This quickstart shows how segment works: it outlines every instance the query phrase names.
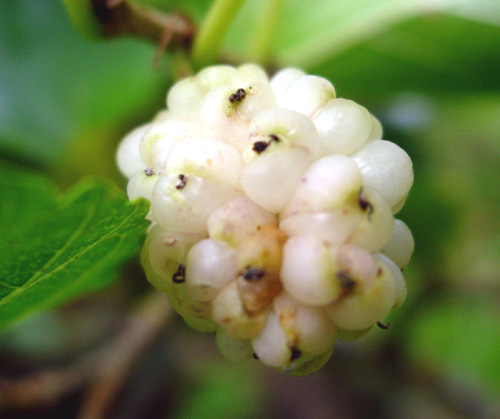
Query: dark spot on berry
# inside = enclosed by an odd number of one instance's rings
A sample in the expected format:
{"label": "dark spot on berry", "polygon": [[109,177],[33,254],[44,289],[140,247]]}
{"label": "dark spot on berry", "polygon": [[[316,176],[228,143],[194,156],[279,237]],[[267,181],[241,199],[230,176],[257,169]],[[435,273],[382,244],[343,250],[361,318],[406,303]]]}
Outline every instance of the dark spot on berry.
{"label": "dark spot on berry", "polygon": [[173,274],[172,279],[173,282],[176,283],[183,283],[185,280],[185,265],[183,264],[179,264],[177,271]]}
{"label": "dark spot on berry", "polygon": [[245,89],[241,88],[240,88],[236,90],[236,92],[230,95],[229,100],[232,103],[240,102],[245,98],[246,94],[246,93]]}
{"label": "dark spot on berry", "polygon": [[337,280],[339,280],[340,283],[342,288],[346,291],[351,291],[355,288],[356,284],[356,281],[351,278],[346,272],[341,270],[337,272],[336,276]]}
{"label": "dark spot on berry", "polygon": [[278,137],[274,134],[270,134],[269,136],[270,140],[266,142],[264,141],[258,141],[254,143],[253,150],[259,154],[263,152],[272,142],[278,142],[280,141]]}
{"label": "dark spot on berry", "polygon": [[390,324],[390,322],[389,322],[385,325],[382,323],[378,321],[377,323],[376,323],[378,327],[384,330],[387,330],[389,328]]}
{"label": "dark spot on berry", "polygon": [[256,267],[247,267],[243,273],[243,278],[248,281],[253,282],[260,280],[264,275],[264,271],[260,268]]}
{"label": "dark spot on berry", "polygon": [[146,175],[146,176],[150,176],[154,175],[154,173],[152,169],[148,167],[148,168],[145,169],[144,172]]}
{"label": "dark spot on berry", "polygon": [[178,184],[176,185],[176,189],[180,189],[179,190],[184,188],[186,184],[187,180],[187,176],[183,175],[184,174],[179,174],[178,178],[179,180]]}
{"label": "dark spot on berry", "polygon": [[278,142],[280,141],[277,135],[273,134],[271,134],[269,135],[270,141],[270,142],[273,141]]}
{"label": "dark spot on berry", "polygon": [[299,359],[302,354],[301,350],[293,346],[291,346],[290,349],[291,351],[290,362],[294,362],[292,361]]}
{"label": "dark spot on berry", "polygon": [[380,276],[381,276],[383,272],[382,268],[379,267],[376,274],[378,278]]}
{"label": "dark spot on berry", "polygon": [[267,148],[269,144],[263,141],[259,141],[255,143],[254,142],[253,150],[259,154],[261,153]]}
{"label": "dark spot on berry", "polygon": [[257,360],[259,359],[258,355],[255,353],[253,353],[253,358]]}
{"label": "dark spot on berry", "polygon": [[372,214],[374,209],[372,204],[368,201],[362,197],[362,189],[360,189],[360,191],[358,195],[358,203],[362,211],[366,211],[368,212],[368,216],[369,218]]}

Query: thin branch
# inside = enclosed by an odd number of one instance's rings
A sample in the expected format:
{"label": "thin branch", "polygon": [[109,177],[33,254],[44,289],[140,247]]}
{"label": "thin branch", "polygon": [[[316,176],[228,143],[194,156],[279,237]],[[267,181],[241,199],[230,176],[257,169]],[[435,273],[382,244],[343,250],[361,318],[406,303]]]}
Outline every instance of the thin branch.
{"label": "thin branch", "polygon": [[[157,46],[153,62],[154,69],[157,71],[159,70],[159,65],[160,59],[170,44],[173,38],[174,32],[172,28],[167,28],[164,32]],[[179,19],[175,15],[172,19]],[[172,26],[172,27],[176,26],[174,21]]]}
{"label": "thin branch", "polygon": [[165,37],[166,32],[170,38],[168,46],[171,49],[179,48],[184,49],[190,49],[195,33],[195,27],[192,21],[186,16],[179,14],[168,14],[141,6],[126,0],[88,0],[92,2],[93,11],[100,24],[103,35],[107,37],[112,37],[128,35],[146,39],[156,44]]}
{"label": "thin branch", "polygon": [[137,356],[144,348],[158,333],[171,313],[172,309],[163,293],[155,292],[150,294],[139,309],[136,316],[132,317],[126,329],[113,343],[99,372],[98,379],[91,387],[80,414],[81,419],[105,418],[107,411],[126,378],[129,371]]}
{"label": "thin branch", "polygon": [[90,381],[98,368],[99,362],[101,356],[100,351],[97,353],[93,353],[86,356],[77,362],[63,369],[42,371],[26,378],[12,381],[2,379],[0,383],[0,408],[17,407],[29,407],[37,405],[45,405],[50,404],[57,400],[65,394],[84,385],[86,382]]}
{"label": "thin branch", "polygon": [[170,316],[172,310],[164,294],[157,292],[152,292],[143,300],[141,304],[129,318],[123,328],[115,338],[106,346],[86,355],[72,365],[56,370],[43,371],[26,378],[14,381],[3,380],[0,384],[0,407],[28,407],[43,404],[48,404],[56,401],[69,392],[79,388],[91,381],[98,379],[94,389],[110,377],[113,377],[112,383],[114,387],[112,392],[108,391],[109,396],[113,397],[137,355],[145,348],[158,333]]}

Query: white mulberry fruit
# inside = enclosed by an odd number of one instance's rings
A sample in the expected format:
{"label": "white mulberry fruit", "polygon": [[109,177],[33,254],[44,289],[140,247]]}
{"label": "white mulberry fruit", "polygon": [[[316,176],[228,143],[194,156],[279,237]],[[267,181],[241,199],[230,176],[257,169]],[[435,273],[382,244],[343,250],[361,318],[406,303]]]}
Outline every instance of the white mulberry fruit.
{"label": "white mulberry fruit", "polygon": [[118,167],[129,180],[127,191],[130,199],[141,197],[152,201],[148,218],[153,221],[141,256],[148,279],[156,288],[167,293],[172,305],[188,324],[201,331],[216,331],[217,344],[224,356],[234,362],[254,357],[284,373],[303,375],[319,369],[332,354],[335,339],[352,340],[364,335],[405,299],[406,287],[401,271],[409,262],[414,245],[408,226],[393,216],[402,207],[413,181],[412,163],[407,154],[395,144],[382,139],[382,128],[378,120],[363,107],[350,100],[337,98],[333,84],[320,77],[307,75],[299,69],[289,68],[277,72],[271,79],[256,64],[246,64],[236,68],[225,65],[213,66],[175,84],[167,95],[167,106],[149,123],[135,129],[123,139],[117,154]]}

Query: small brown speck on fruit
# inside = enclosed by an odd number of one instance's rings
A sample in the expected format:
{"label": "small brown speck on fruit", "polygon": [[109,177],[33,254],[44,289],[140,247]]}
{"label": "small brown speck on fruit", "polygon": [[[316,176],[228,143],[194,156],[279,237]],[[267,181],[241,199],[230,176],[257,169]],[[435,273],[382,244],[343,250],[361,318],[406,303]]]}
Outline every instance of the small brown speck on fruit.
{"label": "small brown speck on fruit", "polygon": [[279,138],[274,134],[270,134],[269,137],[269,141],[258,141],[254,143],[253,150],[259,154],[266,150],[269,145],[273,142],[280,142]]}
{"label": "small brown speck on fruit", "polygon": [[263,277],[264,273],[263,269],[262,269],[258,267],[248,267],[243,273],[243,278],[249,281],[257,281]]}
{"label": "small brown speck on fruit", "polygon": [[343,290],[346,291],[351,292],[355,287],[357,283],[344,271],[338,271],[336,275],[337,281],[338,279],[340,283]]}
{"label": "small brown speck on fruit", "polygon": [[178,269],[173,275],[172,277],[172,281],[175,283],[181,283],[185,282],[185,265],[183,264],[179,264]]}
{"label": "small brown speck on fruit", "polygon": [[270,140],[270,142],[273,141],[278,142],[280,141],[278,136],[274,134],[270,134],[269,136]]}
{"label": "small brown speck on fruit", "polygon": [[302,351],[297,348],[293,346],[291,347],[290,348],[291,352],[290,361],[291,362],[298,359],[302,355]]}
{"label": "small brown speck on fruit", "polygon": [[259,154],[263,152],[268,146],[268,143],[267,143],[263,141],[258,141],[254,143],[253,150]]}
{"label": "small brown speck on fruit", "polygon": [[362,197],[362,189],[360,189],[360,191],[358,195],[358,203],[362,211],[368,211],[368,217],[369,219],[372,214],[374,209],[372,204],[368,201]]}
{"label": "small brown speck on fruit", "polygon": [[246,94],[246,93],[245,89],[241,88],[238,88],[236,92],[230,95],[229,100],[232,103],[240,102],[245,98]]}
{"label": "small brown speck on fruit", "polygon": [[179,190],[184,188],[186,184],[187,180],[187,176],[186,176],[183,174],[179,174],[178,178],[179,180],[179,181],[176,186],[176,190],[177,188]]}

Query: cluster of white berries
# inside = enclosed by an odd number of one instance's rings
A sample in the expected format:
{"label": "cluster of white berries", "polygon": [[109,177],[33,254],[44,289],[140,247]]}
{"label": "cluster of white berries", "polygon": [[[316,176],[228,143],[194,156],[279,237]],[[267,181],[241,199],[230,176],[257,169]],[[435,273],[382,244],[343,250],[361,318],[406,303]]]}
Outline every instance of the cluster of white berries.
{"label": "cluster of white berries", "polygon": [[335,339],[351,340],[361,336],[405,300],[406,286],[401,271],[409,261],[413,248],[413,239],[407,226],[393,215],[402,207],[413,181],[412,163],[407,154],[394,143],[382,140],[382,126],[365,108],[352,101],[335,97],[334,86],[324,78],[308,75],[295,68],[283,69],[270,78],[258,65],[248,64],[239,67],[213,66],[175,84],[167,95],[167,106],[149,123],[135,129],[124,138],[118,150],[118,166],[129,179],[127,190],[130,200],[141,196],[152,202],[149,217],[152,223],[142,254],[142,261],[149,280],[156,288],[166,292],[172,305],[190,326],[203,331],[215,331],[218,348],[228,359],[236,361],[254,357],[283,372],[306,374],[319,369],[332,354]]}

